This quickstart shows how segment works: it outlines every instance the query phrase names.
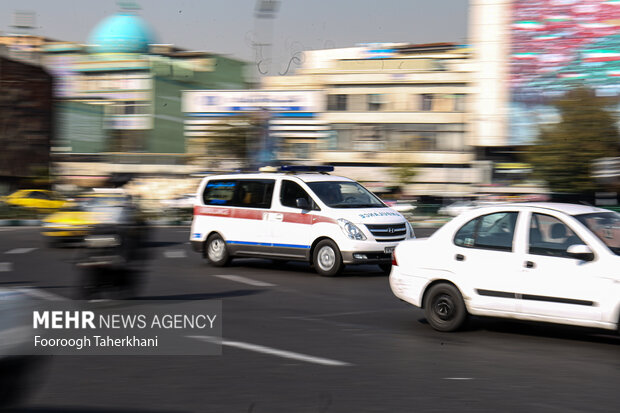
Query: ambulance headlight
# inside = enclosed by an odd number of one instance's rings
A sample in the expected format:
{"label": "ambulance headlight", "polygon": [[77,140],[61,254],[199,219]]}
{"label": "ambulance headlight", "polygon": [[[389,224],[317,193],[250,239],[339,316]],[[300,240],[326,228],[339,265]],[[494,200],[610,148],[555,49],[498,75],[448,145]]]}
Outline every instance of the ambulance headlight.
{"label": "ambulance headlight", "polygon": [[366,240],[366,236],[362,232],[356,225],[345,219],[340,218],[342,219],[338,219],[338,223],[345,235],[349,238],[355,240]]}

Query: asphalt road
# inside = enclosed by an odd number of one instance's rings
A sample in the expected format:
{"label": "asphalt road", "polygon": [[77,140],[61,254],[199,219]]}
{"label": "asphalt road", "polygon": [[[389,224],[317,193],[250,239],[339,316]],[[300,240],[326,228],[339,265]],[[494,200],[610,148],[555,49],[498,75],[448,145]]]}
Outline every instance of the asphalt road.
{"label": "asphalt road", "polygon": [[[262,260],[237,260],[227,268],[211,268],[187,245],[188,228],[156,228],[150,245],[151,259],[148,270],[148,281],[140,297],[152,299],[210,299],[223,301],[223,338],[243,346],[224,346],[222,356],[56,356],[47,363],[34,393],[19,411],[26,412],[343,412],[519,411],[572,412],[616,412],[620,403],[620,337],[595,330],[487,319],[473,319],[464,332],[439,334],[426,324],[421,311],[397,300],[391,293],[386,276],[375,267],[349,267],[340,278],[319,278],[306,264],[294,263],[278,265]],[[76,252],[75,248],[47,249],[36,229],[0,228],[0,287],[29,286],[49,294],[72,298],[79,276],[71,262]],[[417,230],[419,236],[427,235],[430,230]]]}

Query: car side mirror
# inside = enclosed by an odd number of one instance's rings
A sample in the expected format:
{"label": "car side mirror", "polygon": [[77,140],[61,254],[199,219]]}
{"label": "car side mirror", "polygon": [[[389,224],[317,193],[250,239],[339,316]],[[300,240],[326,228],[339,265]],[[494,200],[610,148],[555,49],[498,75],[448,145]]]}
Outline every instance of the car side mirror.
{"label": "car side mirror", "polygon": [[296,198],[296,207],[305,210],[309,210],[310,208],[310,206],[306,198]]}
{"label": "car side mirror", "polygon": [[576,244],[568,247],[567,253],[570,257],[578,259],[585,261],[591,261],[594,259],[594,255],[591,249],[587,245],[581,244]]}

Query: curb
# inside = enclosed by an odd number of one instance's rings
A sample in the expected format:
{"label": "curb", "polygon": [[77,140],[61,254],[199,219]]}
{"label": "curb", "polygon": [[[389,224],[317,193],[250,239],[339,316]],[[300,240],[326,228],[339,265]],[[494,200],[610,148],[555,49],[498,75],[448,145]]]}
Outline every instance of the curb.
{"label": "curb", "polygon": [[0,226],[40,226],[42,222],[41,220],[33,219],[0,219]]}
{"label": "curb", "polygon": [[447,222],[449,221],[446,220],[430,220],[426,221],[416,221],[412,222],[413,227],[424,228],[437,228],[442,226]]}
{"label": "curb", "polygon": [[[42,220],[30,219],[0,219],[0,227],[24,226],[28,226],[33,227],[42,225]],[[149,225],[156,226],[190,226],[192,221],[169,220],[163,219],[158,220],[153,220],[148,222]]]}

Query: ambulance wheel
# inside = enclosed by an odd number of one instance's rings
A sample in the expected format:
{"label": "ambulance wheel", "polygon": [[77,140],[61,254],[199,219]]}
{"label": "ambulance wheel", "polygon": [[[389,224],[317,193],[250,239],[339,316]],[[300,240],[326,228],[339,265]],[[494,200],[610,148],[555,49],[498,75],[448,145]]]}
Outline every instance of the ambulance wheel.
{"label": "ambulance wheel", "polygon": [[314,250],[313,259],[313,263],[316,270],[321,276],[332,277],[338,275],[343,268],[342,257],[338,247],[332,240],[326,239],[319,242]]}
{"label": "ambulance wheel", "polygon": [[230,261],[230,257],[225,242],[219,234],[212,234],[208,239],[206,245],[205,255],[209,262],[213,265],[219,267],[227,265]]}

